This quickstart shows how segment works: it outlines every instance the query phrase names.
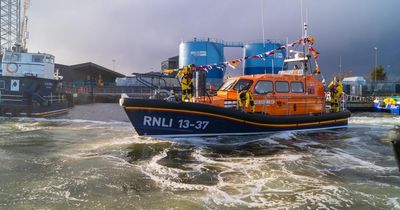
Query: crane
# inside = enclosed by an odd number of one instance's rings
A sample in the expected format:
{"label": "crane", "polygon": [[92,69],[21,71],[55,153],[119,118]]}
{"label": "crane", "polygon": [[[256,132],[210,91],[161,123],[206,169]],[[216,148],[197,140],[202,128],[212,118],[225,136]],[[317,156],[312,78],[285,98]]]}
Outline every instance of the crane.
{"label": "crane", "polygon": [[[28,21],[28,17],[27,13],[30,5],[30,0],[0,0],[0,42],[1,50],[12,50],[15,45],[17,51],[26,51],[26,41],[28,37],[27,27]],[[21,8],[21,1],[23,1],[23,8]]]}
{"label": "crane", "polygon": [[27,51],[26,44],[27,46],[27,40],[29,37],[29,33],[27,29],[28,29],[28,12],[30,5],[30,0],[24,0],[22,18],[23,18],[21,24],[20,24],[21,26],[20,33],[19,37],[21,45],[23,51]]}
{"label": "crane", "polygon": [[23,50],[26,51],[26,40],[29,39],[28,24],[28,12],[31,2],[30,0],[24,0],[24,9],[22,17],[23,17],[21,25],[21,32],[20,36],[22,40],[21,45]]}

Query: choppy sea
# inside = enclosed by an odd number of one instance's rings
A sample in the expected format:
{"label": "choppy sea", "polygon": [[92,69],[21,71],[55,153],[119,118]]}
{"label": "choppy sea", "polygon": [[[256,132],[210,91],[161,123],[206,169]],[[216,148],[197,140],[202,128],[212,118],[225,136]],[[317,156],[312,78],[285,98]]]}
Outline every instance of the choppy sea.
{"label": "choppy sea", "polygon": [[396,165],[390,144],[384,141],[390,129],[400,124],[400,117],[381,113],[354,113],[347,128],[333,130],[280,132],[257,136],[190,138],[165,140],[143,137],[137,135],[120,107],[114,104],[96,104],[74,107],[67,115],[50,119],[28,118],[0,118],[0,209],[249,209],[400,209],[400,173]]}

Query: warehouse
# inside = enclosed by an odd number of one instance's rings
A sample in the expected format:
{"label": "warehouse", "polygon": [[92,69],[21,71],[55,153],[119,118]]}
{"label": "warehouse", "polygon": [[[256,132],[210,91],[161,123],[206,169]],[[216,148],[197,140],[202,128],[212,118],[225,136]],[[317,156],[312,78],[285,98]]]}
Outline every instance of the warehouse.
{"label": "warehouse", "polygon": [[99,65],[89,62],[70,66],[60,64],[56,64],[55,68],[63,78],[64,84],[71,84],[75,86],[111,86],[115,85],[115,81],[117,77],[125,77],[125,75],[114,71]]}

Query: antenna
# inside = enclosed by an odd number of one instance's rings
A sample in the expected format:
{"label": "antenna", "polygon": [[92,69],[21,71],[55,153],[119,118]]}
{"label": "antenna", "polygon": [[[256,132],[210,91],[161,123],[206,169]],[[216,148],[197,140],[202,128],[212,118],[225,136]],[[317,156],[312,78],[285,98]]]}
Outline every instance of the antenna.
{"label": "antenna", "polygon": [[[304,21],[303,14],[303,0],[300,1],[301,5],[300,4],[301,8],[301,26],[303,26],[304,22],[303,19]],[[304,28],[302,27],[302,32],[301,37],[304,37]]]}
{"label": "antenna", "polygon": [[[264,0],[261,0],[261,9],[262,25],[262,30],[263,46],[263,54],[266,50],[265,35],[265,31],[264,16]],[[264,73],[266,73],[266,59],[264,59]]]}
{"label": "antenna", "polygon": [[304,23],[305,27],[304,25],[305,29],[305,39],[308,35],[308,8],[306,8],[306,18]]}
{"label": "antenna", "polygon": [[[286,59],[290,58],[289,57],[289,48],[290,47],[286,47]],[[287,36],[286,41],[286,46],[288,46],[289,42],[289,38]]]}
{"label": "antenna", "polygon": [[265,31],[264,16],[264,0],[261,0],[261,9],[262,25],[262,33],[263,41],[264,51],[265,49],[265,45],[266,47],[265,42]]}

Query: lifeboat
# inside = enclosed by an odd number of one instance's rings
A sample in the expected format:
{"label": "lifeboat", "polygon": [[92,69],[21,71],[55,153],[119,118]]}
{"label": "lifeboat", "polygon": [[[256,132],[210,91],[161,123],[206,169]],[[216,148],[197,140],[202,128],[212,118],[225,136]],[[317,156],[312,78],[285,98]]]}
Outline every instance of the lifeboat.
{"label": "lifeboat", "polygon": [[[326,110],[324,85],[311,75],[306,76],[295,74],[266,74],[229,78],[218,90],[215,96],[197,97],[194,102],[181,102],[161,100],[137,99],[122,97],[120,101],[137,133],[142,136],[166,137],[195,136],[240,135],[261,134],[278,131],[335,128],[346,126],[351,113],[345,110],[335,113],[331,113]],[[255,112],[251,111],[249,106],[245,111],[238,109],[238,92],[244,86],[249,86],[249,90],[253,95],[255,107]]]}
{"label": "lifeboat", "polygon": [[[293,58],[285,60],[285,69],[293,70],[282,70],[277,74],[268,74],[248,75],[228,78],[213,95],[206,94],[196,97],[193,102],[183,102],[163,100],[135,99],[124,96],[120,98],[120,105],[124,108],[136,132],[142,136],[165,137],[204,136],[263,134],[273,132],[292,130],[332,129],[347,126],[350,113],[343,108],[338,112],[330,112],[326,105],[325,87],[321,78],[312,73],[310,61],[311,56],[302,56],[306,53],[298,53]],[[240,107],[241,94],[243,90],[250,92],[254,106]],[[292,65],[297,62],[302,66]],[[297,67],[292,69],[290,65]]]}

